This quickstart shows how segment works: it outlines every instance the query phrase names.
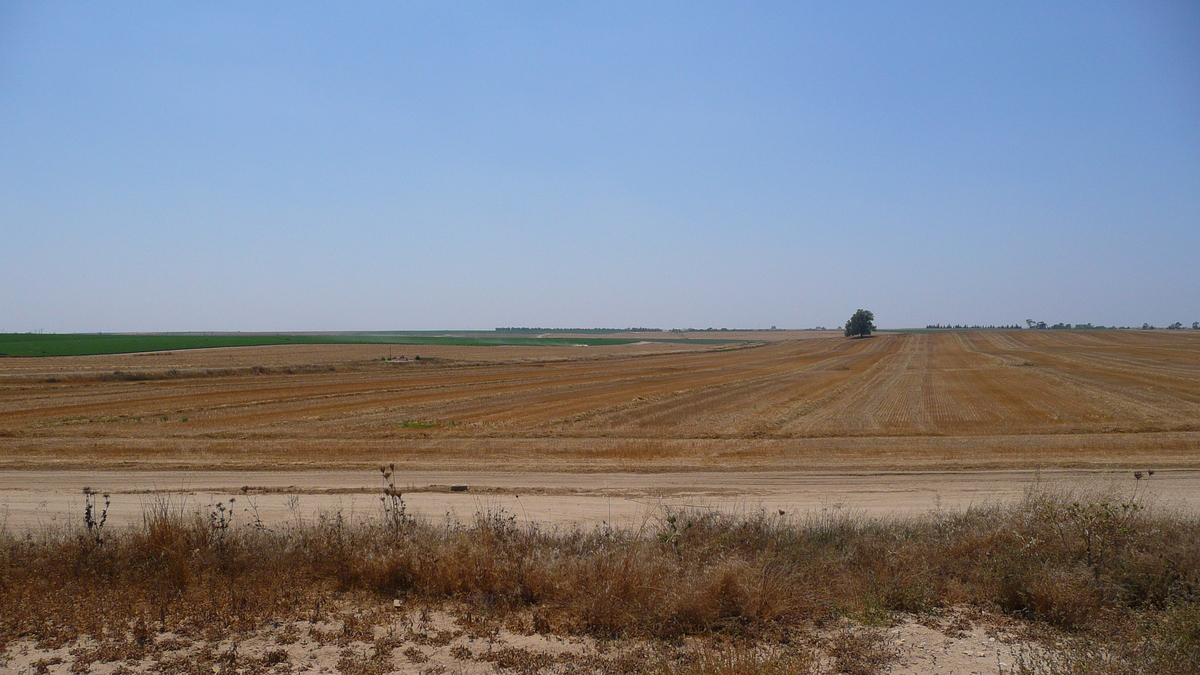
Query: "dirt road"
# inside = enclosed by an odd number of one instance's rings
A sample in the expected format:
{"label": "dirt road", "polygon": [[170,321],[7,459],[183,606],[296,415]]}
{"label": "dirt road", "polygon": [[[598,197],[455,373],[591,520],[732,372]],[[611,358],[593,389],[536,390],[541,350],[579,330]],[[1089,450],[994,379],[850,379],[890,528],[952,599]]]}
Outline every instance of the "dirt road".
{"label": "dirt road", "polygon": [[[1158,506],[1200,512],[1200,470],[1163,470],[1137,481],[1131,472],[1073,471],[999,471],[848,474],[777,472],[642,474],[619,473],[520,473],[441,471],[404,473],[396,477],[407,507],[419,517],[469,519],[477,512],[502,510],[522,520],[552,525],[609,523],[626,527],[654,521],[664,507],[714,508],[734,512],[768,511],[799,515],[827,510],[848,510],[879,517],[899,517],[920,514],[936,508],[956,509],[1018,499],[1030,488],[1103,492],[1125,498],[1137,495]],[[10,529],[82,521],[85,487],[110,496],[109,523],[136,524],[147,506],[164,499],[187,509],[202,509],[232,502],[239,522],[277,523],[338,511],[356,517],[380,514],[381,475],[363,471],[317,471],[223,472],[219,471],[119,472],[91,471],[0,471],[0,517]],[[449,486],[467,486],[466,492],[452,492]]]}

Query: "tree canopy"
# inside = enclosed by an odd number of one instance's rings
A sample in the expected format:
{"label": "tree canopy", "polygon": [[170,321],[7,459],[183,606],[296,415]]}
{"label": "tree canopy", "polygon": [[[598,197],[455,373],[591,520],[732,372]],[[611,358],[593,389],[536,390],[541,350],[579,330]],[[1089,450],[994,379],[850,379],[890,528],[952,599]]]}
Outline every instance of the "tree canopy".
{"label": "tree canopy", "polygon": [[850,319],[846,322],[844,335],[848,337],[869,336],[875,329],[873,322],[874,316],[872,312],[864,309],[858,309]]}

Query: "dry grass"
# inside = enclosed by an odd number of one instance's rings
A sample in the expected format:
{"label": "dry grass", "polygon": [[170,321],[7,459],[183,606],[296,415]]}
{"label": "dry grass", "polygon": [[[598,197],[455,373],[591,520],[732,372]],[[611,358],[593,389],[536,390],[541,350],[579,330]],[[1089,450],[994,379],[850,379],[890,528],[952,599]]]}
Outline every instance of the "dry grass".
{"label": "dry grass", "polygon": [[1193,603],[1178,606],[1167,612],[1148,613],[1138,618],[1134,626],[1120,626],[1105,641],[1097,641],[1086,636],[1069,636],[1056,642],[1055,649],[1028,649],[1019,655],[1012,670],[1013,675],[1193,675],[1200,670],[1200,605]]}
{"label": "dry grass", "polygon": [[521,348],[520,356],[498,362],[429,361],[401,364],[333,358],[314,351],[308,360],[263,347],[171,355],[0,360],[0,455],[6,465],[194,467],[364,466],[392,460],[413,468],[468,468],[486,460],[494,468],[665,470],[720,467],[891,468],[1078,466],[1194,466],[1200,446],[1200,331],[1000,332],[884,335],[868,340],[825,338],[769,342],[758,347],[641,354],[616,350],[594,358],[565,358],[547,348]]}
{"label": "dry grass", "polygon": [[[80,663],[166,653],[159,636],[213,643],[281,621],[338,622],[320,639],[345,646],[353,641],[376,644],[372,653],[347,652],[343,670],[373,673],[397,645],[372,634],[397,597],[409,605],[454,606],[481,637],[503,624],[531,632],[671,642],[689,636],[719,637],[736,645],[793,645],[782,651],[702,651],[656,665],[667,673],[804,672],[810,667],[813,630],[841,630],[827,649],[842,673],[874,673],[893,657],[871,629],[837,629],[849,617],[869,626],[887,622],[898,613],[923,613],[964,606],[996,612],[1069,639],[1065,651],[1028,657],[1021,672],[1193,672],[1200,661],[1200,524],[1193,518],[1148,511],[1138,503],[1095,496],[1036,494],[1015,505],[929,515],[909,521],[876,521],[832,510],[797,519],[767,513],[738,517],[709,512],[670,512],[641,532],[608,528],[552,530],[520,525],[504,511],[481,513],[469,524],[418,522],[393,511],[379,518],[351,522],[338,513],[277,528],[231,524],[221,507],[188,513],[163,500],[147,511],[142,526],[113,532],[95,518],[80,527],[0,537],[0,644],[30,638],[49,648],[90,639],[96,646],[75,656]],[[348,598],[358,610],[335,615],[332,608]],[[416,663],[425,652],[415,646],[404,657]],[[533,672],[546,665],[531,656],[524,669]],[[525,659],[515,652],[487,658]],[[1087,649],[1103,651],[1105,660],[1093,659]],[[438,644],[438,633],[429,633],[424,644]]]}

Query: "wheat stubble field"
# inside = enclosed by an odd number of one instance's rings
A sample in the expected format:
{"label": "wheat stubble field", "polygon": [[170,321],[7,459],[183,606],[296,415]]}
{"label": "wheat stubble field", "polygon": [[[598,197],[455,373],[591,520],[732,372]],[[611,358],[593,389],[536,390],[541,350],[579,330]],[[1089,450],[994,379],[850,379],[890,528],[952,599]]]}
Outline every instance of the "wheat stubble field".
{"label": "wheat stubble field", "polygon": [[1200,450],[1200,333],[1188,331],[1043,332],[888,333],[864,340],[818,337],[711,346],[646,344],[605,347],[420,347],[422,361],[381,362],[386,347],[358,345],[255,347],[157,354],[0,360],[0,464],[5,468],[359,468],[386,462],[423,470],[645,471],[719,469],[889,470],[1066,467],[1194,467]]}

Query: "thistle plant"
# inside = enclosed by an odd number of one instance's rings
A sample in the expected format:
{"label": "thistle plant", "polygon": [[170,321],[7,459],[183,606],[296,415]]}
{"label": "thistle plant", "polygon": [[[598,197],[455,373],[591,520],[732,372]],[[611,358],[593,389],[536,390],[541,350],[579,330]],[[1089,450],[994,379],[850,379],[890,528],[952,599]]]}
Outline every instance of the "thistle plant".
{"label": "thistle plant", "polygon": [[385,485],[383,494],[380,498],[386,524],[393,530],[399,532],[411,522],[411,516],[407,515],[406,507],[401,491],[396,487],[395,478],[395,467],[394,462],[380,468],[381,475]]}
{"label": "thistle plant", "polygon": [[[108,510],[111,503],[109,494],[105,493],[101,495],[89,487],[84,487],[83,492],[85,499],[84,521],[87,537],[98,546],[104,545],[104,528],[107,520]],[[98,497],[103,498],[103,507],[98,504]]]}

